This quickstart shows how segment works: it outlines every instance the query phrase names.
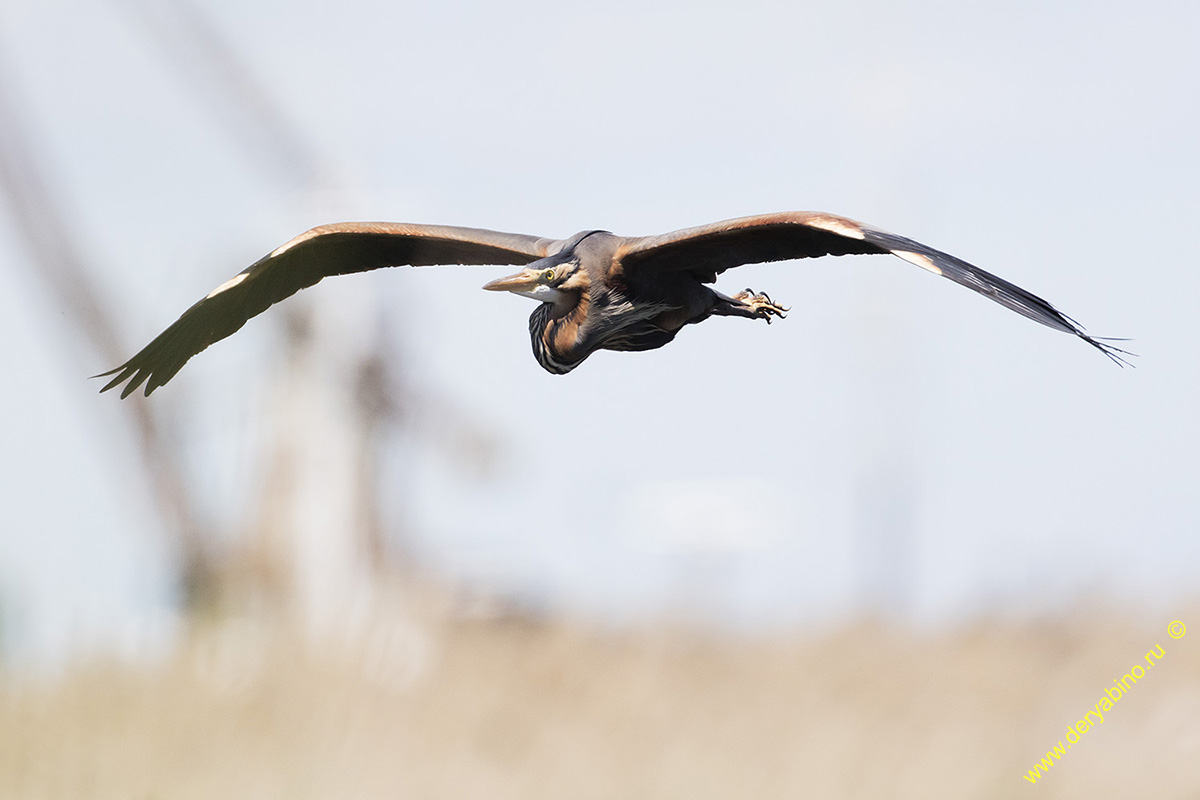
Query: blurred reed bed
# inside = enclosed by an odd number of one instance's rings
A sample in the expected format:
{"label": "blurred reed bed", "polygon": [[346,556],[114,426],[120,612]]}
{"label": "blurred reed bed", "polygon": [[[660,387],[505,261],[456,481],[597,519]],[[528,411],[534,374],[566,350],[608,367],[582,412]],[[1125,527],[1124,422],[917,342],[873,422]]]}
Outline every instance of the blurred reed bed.
{"label": "blurred reed bed", "polygon": [[[877,798],[1134,797],[1195,797],[1200,785],[1200,613],[1191,637],[1168,639],[1166,625],[1097,610],[1043,622],[978,622],[956,630],[921,633],[861,622],[812,635],[734,636],[672,624],[617,631],[574,621],[509,614],[472,616],[409,611],[336,635],[300,635],[286,625],[230,620],[199,625],[173,654],[148,663],[90,661],[47,680],[7,677],[0,695],[0,797],[7,798],[422,798],[800,797]],[[1168,654],[1033,787],[1023,776],[1121,674],[1159,643]]]}

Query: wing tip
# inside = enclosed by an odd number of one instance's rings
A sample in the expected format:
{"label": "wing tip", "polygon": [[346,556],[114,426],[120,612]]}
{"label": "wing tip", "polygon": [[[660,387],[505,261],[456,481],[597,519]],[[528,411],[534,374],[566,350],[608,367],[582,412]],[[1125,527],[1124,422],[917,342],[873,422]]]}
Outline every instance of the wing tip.
{"label": "wing tip", "polygon": [[124,399],[137,390],[142,384],[146,382],[145,396],[149,396],[152,391],[164,381],[155,381],[153,371],[131,361],[113,369],[96,375],[89,376],[88,380],[116,375],[99,390],[99,393],[104,393],[125,384],[121,389],[120,398]]}
{"label": "wing tip", "polygon": [[1136,368],[1135,364],[1129,359],[1137,358],[1138,354],[1118,347],[1109,343],[1116,341],[1128,341],[1130,339],[1110,337],[1093,337],[1080,330],[1077,335],[1102,353],[1111,361],[1121,368],[1127,367]]}

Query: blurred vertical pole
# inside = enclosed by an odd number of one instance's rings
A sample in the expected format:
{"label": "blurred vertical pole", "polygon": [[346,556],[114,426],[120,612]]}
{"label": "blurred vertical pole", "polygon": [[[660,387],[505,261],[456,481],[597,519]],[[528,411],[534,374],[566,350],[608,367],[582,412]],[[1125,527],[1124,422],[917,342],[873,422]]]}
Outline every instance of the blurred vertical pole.
{"label": "blurred vertical pole", "polygon": [[[27,121],[14,92],[4,81],[12,72],[4,67],[0,52],[0,191],[8,205],[10,219],[30,252],[36,275],[47,288],[54,304],[69,312],[56,318],[69,322],[72,334],[97,354],[101,363],[112,366],[121,363],[128,354],[118,334],[114,314],[94,282],[85,247],[78,241],[78,229],[70,224],[53,189],[46,157],[36,151]],[[123,405],[132,417],[141,463],[156,503],[172,535],[181,565],[185,602],[193,602],[206,591],[211,573],[211,562],[200,531],[193,500],[173,451],[164,443],[159,423],[149,404],[136,397]]]}
{"label": "blurred vertical pole", "polygon": [[[914,345],[909,317],[914,306],[906,296],[913,290],[911,282],[895,282],[887,288],[871,273],[877,269],[898,274],[896,264],[878,263],[870,259],[861,275],[853,362],[861,378],[853,388],[855,440],[852,517],[858,612],[869,618],[897,621],[913,612],[917,550],[916,514],[918,451],[920,443],[915,430],[922,379],[920,354]],[[911,75],[894,54],[880,54],[876,63],[862,67],[855,93],[861,120],[862,150],[872,156],[868,163],[892,165],[885,174],[873,169],[862,194],[879,194],[881,204],[896,208],[921,205],[920,143],[913,136],[912,120],[918,113]]]}
{"label": "blurred vertical pole", "polygon": [[911,355],[906,352],[905,326],[896,310],[907,305],[893,297],[885,297],[872,281],[864,291],[856,348],[858,370],[863,377],[857,389],[854,421],[856,438],[852,495],[855,504],[852,518],[857,579],[856,595],[860,614],[868,618],[896,620],[911,612],[915,564],[914,497],[915,493],[912,421],[915,410]]}
{"label": "blurred vertical pole", "polygon": [[[359,388],[365,374],[388,372],[388,350],[376,341],[382,330],[372,325],[374,300],[359,287],[344,286],[288,304],[284,368],[275,372],[268,393],[265,486],[251,529],[256,540],[249,548],[269,582],[257,590],[283,594],[276,599],[322,633],[343,625],[346,609],[372,605],[383,556],[376,437],[396,405],[364,405]],[[183,0],[121,0],[136,15],[162,53],[205,102],[255,168],[286,191],[299,190],[309,198],[320,198],[338,175],[301,128],[292,123],[265,86],[199,7]]]}

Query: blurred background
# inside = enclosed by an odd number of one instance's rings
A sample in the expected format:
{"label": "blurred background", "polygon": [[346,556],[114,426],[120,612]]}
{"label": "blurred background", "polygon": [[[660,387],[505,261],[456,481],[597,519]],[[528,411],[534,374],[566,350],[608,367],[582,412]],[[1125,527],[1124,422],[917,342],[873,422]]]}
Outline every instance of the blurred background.
{"label": "blurred background", "polygon": [[[15,797],[561,797],[658,796],[1005,797],[1120,673],[1162,643],[1167,660],[1038,784],[1045,796],[1130,796],[1134,786],[1190,798],[1200,784],[1200,654],[1165,628],[1198,607],[1200,342],[1191,324],[1200,278],[1188,239],[1200,206],[1198,6],[1183,2],[937,3],[457,3],[5,0],[0,12],[0,345],[10,382],[0,408],[0,795]],[[464,225],[563,237],[585,228],[644,235],[742,215],[795,208],[843,213],[954,253],[1044,296],[1098,335],[1132,336],[1137,369],[1119,369],[1094,351],[893,258],[851,257],[744,267],[721,278],[720,288],[765,290],[794,311],[778,326],[717,318],[648,354],[599,353],[566,378],[543,373],[528,350],[528,301],[477,290],[505,268],[389,270],[330,281],[289,301],[199,357],[153,398],[102,396],[89,376],[121,363],[208,291],[299,232],[322,222],[367,219]]]}

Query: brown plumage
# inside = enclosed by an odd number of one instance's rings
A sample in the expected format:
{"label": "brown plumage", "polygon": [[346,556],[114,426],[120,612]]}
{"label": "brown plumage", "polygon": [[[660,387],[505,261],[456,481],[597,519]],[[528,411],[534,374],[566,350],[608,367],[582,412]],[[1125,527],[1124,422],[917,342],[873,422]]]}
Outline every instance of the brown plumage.
{"label": "brown plumage", "polygon": [[172,378],[190,358],[239,329],[249,318],[325,277],[394,266],[461,265],[525,265],[521,272],[485,285],[486,289],[508,291],[542,301],[529,318],[534,355],[547,371],[566,374],[596,350],[648,350],[668,344],[682,327],[718,315],[765,319],[784,316],[786,311],[765,295],[747,290],[730,297],[708,287],[723,271],[743,264],[849,254],[891,254],[961,284],[1051,328],[1080,337],[1120,365],[1128,353],[1085,333],[1082,327],[1037,296],[953,256],[853,220],[819,212],[785,212],[734,219],[649,237],[620,237],[604,231],[587,231],[563,240],[469,228],[388,223],[342,223],[317,227],[286,243],[199,301],[127,363],[102,375],[114,375],[101,392],[124,383],[123,398],[144,384],[146,396]]}

